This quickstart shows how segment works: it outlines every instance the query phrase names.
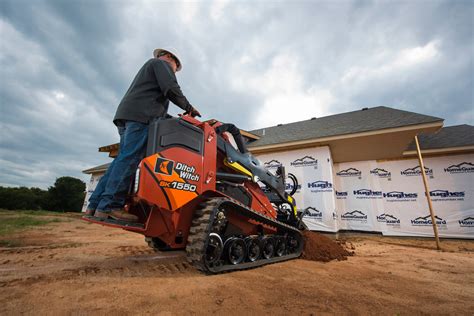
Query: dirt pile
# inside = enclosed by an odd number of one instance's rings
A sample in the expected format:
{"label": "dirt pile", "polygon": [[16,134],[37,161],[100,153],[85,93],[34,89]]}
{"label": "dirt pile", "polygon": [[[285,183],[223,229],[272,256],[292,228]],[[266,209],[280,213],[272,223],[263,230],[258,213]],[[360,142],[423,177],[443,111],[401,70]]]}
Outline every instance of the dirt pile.
{"label": "dirt pile", "polygon": [[332,260],[347,260],[347,256],[352,256],[354,252],[346,250],[341,244],[325,236],[318,233],[309,231],[305,231],[303,234],[305,242],[304,249],[301,258],[308,260],[317,261],[328,262]]}

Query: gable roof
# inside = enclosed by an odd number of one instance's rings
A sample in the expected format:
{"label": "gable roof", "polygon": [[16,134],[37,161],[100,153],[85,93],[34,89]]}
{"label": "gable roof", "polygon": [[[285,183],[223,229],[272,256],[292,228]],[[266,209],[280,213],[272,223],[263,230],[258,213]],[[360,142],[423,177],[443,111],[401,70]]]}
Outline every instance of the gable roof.
{"label": "gable roof", "polygon": [[[453,126],[444,127],[437,132],[432,134],[421,133],[418,137],[420,144],[420,148],[423,153],[431,153],[435,154],[437,153],[458,152],[462,151],[469,152],[474,151],[474,126],[466,124]],[[411,155],[416,153],[416,145],[413,140],[407,148],[403,155]]]}
{"label": "gable roof", "polygon": [[292,123],[279,125],[250,131],[252,133],[261,137],[260,139],[249,143],[248,146],[250,148],[296,141],[359,133],[415,125],[438,122],[442,123],[443,119],[436,117],[396,109],[383,106],[370,108],[339,114]]}
{"label": "gable roof", "polygon": [[111,163],[111,162],[104,164],[88,169],[81,171],[86,174],[100,173],[105,172]]}
{"label": "gable roof", "polygon": [[[420,147],[423,147],[420,149],[433,149],[455,147],[474,146],[474,126],[464,124],[453,126],[445,127],[441,129],[437,132],[432,134],[427,134],[423,133],[419,135]],[[416,150],[415,142],[412,142],[406,150]]]}

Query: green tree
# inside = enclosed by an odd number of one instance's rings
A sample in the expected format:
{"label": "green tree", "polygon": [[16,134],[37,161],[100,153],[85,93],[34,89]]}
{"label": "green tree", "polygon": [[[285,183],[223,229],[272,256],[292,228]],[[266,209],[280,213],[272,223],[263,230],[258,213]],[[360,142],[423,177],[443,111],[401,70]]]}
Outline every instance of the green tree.
{"label": "green tree", "polygon": [[43,208],[43,202],[45,198],[47,192],[38,188],[33,188],[21,187],[17,188],[5,187],[0,187],[0,208],[13,210],[17,209],[22,210],[37,210]]}
{"label": "green tree", "polygon": [[49,188],[47,194],[47,198],[45,202],[45,208],[52,211],[68,211],[79,212],[81,211],[85,196],[85,190],[86,186],[84,182],[79,179],[71,177],[65,176],[56,179],[54,186]]}

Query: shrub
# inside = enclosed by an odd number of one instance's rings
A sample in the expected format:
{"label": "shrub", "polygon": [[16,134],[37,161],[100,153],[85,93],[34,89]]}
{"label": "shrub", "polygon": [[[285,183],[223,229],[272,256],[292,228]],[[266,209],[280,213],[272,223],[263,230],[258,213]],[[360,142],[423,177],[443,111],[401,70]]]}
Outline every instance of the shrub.
{"label": "shrub", "polygon": [[79,179],[67,176],[56,179],[55,184],[46,191],[38,188],[34,188],[20,187],[21,188],[0,187],[0,208],[12,210],[37,210],[44,209],[52,211],[57,211],[66,212],[64,211],[80,212],[82,207],[85,196],[85,183]]}

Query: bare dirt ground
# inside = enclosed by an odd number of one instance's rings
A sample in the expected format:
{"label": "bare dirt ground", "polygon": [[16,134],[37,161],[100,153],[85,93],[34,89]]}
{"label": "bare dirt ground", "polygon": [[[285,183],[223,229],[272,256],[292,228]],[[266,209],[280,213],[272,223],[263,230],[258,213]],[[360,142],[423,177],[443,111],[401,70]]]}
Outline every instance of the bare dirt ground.
{"label": "bare dirt ground", "polygon": [[153,315],[210,314],[242,315],[335,314],[460,314],[473,315],[474,308],[474,241],[442,240],[443,252],[435,251],[433,240],[389,238],[376,235],[342,235],[355,249],[355,255],[344,261],[318,262],[299,259],[247,271],[208,276],[201,274],[186,262],[183,252],[157,254],[147,247],[142,236],[85,222],[75,217],[66,217],[64,222],[51,223],[8,236],[15,246],[0,248],[0,315],[23,314],[69,314],[73,315],[94,314],[149,314]]}

